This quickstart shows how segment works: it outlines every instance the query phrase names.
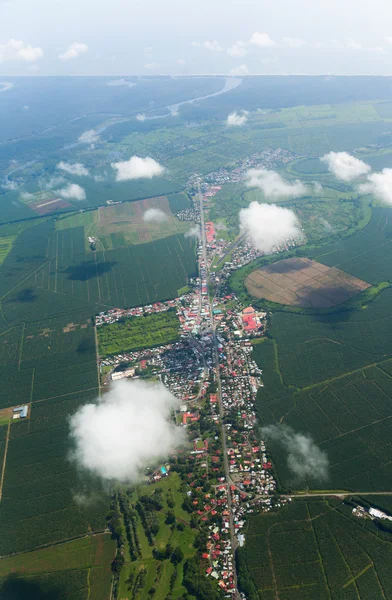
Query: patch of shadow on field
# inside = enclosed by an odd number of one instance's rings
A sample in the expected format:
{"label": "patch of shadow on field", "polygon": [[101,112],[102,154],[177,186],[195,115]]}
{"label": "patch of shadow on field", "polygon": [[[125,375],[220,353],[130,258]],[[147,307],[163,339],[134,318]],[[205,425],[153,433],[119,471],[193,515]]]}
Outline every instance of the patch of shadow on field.
{"label": "patch of shadow on field", "polygon": [[302,271],[314,266],[310,263],[304,261],[303,263],[301,258],[294,258],[290,259],[284,259],[264,266],[261,270],[275,274],[283,274],[301,270]]}
{"label": "patch of shadow on field", "polygon": [[38,295],[33,288],[25,288],[19,292],[12,298],[11,302],[17,302],[24,303],[33,302],[37,300],[38,299]]}
{"label": "patch of shadow on field", "polygon": [[[331,309],[336,307],[337,312],[342,304],[358,294],[361,290],[355,290],[349,284],[346,286],[326,286],[318,288],[312,288],[310,285],[309,288],[303,288],[297,292],[298,297],[302,300],[301,305],[316,309]],[[342,308],[339,309],[343,312]]]}
{"label": "patch of shadow on field", "polygon": [[76,349],[77,353],[83,354],[88,353],[95,352],[95,343],[94,339],[83,339],[79,344]]}
{"label": "patch of shadow on field", "polygon": [[86,281],[109,272],[113,270],[114,266],[118,263],[115,261],[110,262],[102,262],[96,263],[84,262],[77,265],[72,265],[67,268],[64,272],[67,276],[67,278],[73,281]]}
{"label": "patch of shadow on field", "polygon": [[0,583],[0,596],[1,600],[59,600],[63,597],[60,589],[56,588],[44,591],[40,583],[29,579],[25,579],[17,576],[17,574],[12,574]]}

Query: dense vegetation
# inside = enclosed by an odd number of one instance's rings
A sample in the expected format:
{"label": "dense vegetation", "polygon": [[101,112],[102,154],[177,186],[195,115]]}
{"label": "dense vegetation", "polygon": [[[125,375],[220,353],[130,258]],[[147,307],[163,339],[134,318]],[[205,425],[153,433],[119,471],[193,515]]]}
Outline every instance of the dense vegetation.
{"label": "dense vegetation", "polygon": [[167,312],[136,317],[124,318],[112,324],[104,325],[98,328],[99,353],[101,357],[105,357],[123,352],[161,345],[174,341],[178,338],[179,326],[179,321],[174,309]]}
{"label": "dense vegetation", "polygon": [[340,600],[377,600],[389,597],[392,593],[392,582],[388,565],[392,551],[392,534],[380,529],[377,522],[354,518],[351,513],[353,503],[349,501],[311,499],[294,501],[288,506],[277,512],[251,518],[247,530],[247,541],[244,549],[240,551],[240,588],[249,590],[251,598],[272,599],[276,597],[293,600],[335,599]]}

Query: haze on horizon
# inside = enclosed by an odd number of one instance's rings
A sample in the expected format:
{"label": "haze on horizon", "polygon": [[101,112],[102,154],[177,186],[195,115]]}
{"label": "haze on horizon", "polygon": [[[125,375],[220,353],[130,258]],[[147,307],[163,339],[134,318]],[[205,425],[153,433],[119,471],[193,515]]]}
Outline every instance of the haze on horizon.
{"label": "haze on horizon", "polygon": [[296,0],[277,0],[272,4],[266,0],[220,0],[195,2],[174,0],[113,0],[110,4],[88,0],[0,0],[0,75],[90,75],[229,74],[236,75],[259,74],[291,74],[392,75],[392,4],[386,0],[374,0],[371,6],[363,0]]}

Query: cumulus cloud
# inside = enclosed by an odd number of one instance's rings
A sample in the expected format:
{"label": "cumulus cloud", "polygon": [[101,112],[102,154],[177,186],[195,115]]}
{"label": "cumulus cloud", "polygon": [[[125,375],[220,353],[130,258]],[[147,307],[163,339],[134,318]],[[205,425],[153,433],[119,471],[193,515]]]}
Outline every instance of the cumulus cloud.
{"label": "cumulus cloud", "polygon": [[228,48],[227,50],[227,54],[231,56],[238,57],[242,57],[246,55],[248,51],[247,50],[247,43],[241,40],[237,40],[233,46]]}
{"label": "cumulus cloud", "polygon": [[268,33],[262,32],[255,32],[251,37],[249,43],[258,47],[271,47],[276,46],[276,42],[269,37]]}
{"label": "cumulus cloud", "polygon": [[371,167],[364,162],[345,152],[330,152],[322,157],[320,160],[326,163],[329,171],[333,173],[335,177],[343,181],[348,182],[365,175],[371,171]]}
{"label": "cumulus cloud", "polygon": [[1,185],[2,188],[10,191],[14,191],[14,190],[18,189],[18,185],[15,181],[7,179],[4,179],[4,180]]}
{"label": "cumulus cloud", "polygon": [[65,61],[72,59],[74,59],[87,52],[88,50],[88,45],[84,43],[74,42],[68,47],[66,51],[58,56],[59,59]]}
{"label": "cumulus cloud", "polygon": [[313,182],[314,193],[317,195],[321,193],[322,193],[323,189],[322,185],[318,182]]}
{"label": "cumulus cloud", "polygon": [[213,52],[222,52],[225,50],[221,46],[217,40],[208,40],[202,43],[192,42],[192,46],[195,47],[200,47]]}
{"label": "cumulus cloud", "polygon": [[244,111],[230,113],[227,118],[227,122],[226,122],[228,126],[241,126],[245,124],[247,120],[248,111],[242,110]]}
{"label": "cumulus cloud", "polygon": [[74,449],[69,457],[79,466],[107,480],[115,480],[123,482],[137,482],[149,466],[156,465],[158,461],[164,459],[183,444],[185,440],[185,432],[170,421],[170,416],[173,409],[179,407],[179,401],[160,383],[151,383],[140,381],[118,382],[112,385],[111,389],[100,398],[97,404],[87,404],[80,408],[70,420],[70,434]]}
{"label": "cumulus cloud", "polygon": [[243,64],[242,64],[230,70],[229,75],[234,76],[245,76],[250,74],[250,72],[247,66]]}
{"label": "cumulus cloud", "polygon": [[89,144],[93,144],[97,143],[100,139],[99,133],[92,129],[87,131],[86,130],[83,134],[82,133],[78,139],[79,142]]}
{"label": "cumulus cloud", "polygon": [[9,90],[13,88],[14,86],[14,84],[10,82],[0,82],[0,92],[4,92]]}
{"label": "cumulus cloud", "polygon": [[370,193],[383,202],[392,205],[392,168],[384,168],[381,172],[377,173],[369,174],[367,178],[368,182],[361,184],[358,188],[361,193]]}
{"label": "cumulus cloud", "polygon": [[194,237],[195,238],[199,238],[200,236],[200,230],[199,226],[196,225],[192,227],[185,233],[185,238],[190,238]]}
{"label": "cumulus cloud", "polygon": [[302,47],[307,44],[304,40],[299,38],[283,37],[282,42],[284,46],[291,48],[298,48]]}
{"label": "cumulus cloud", "polygon": [[161,223],[166,221],[167,220],[167,216],[164,211],[158,208],[149,208],[143,215],[143,221],[146,223]]}
{"label": "cumulus cloud", "polygon": [[76,200],[81,201],[86,199],[86,193],[84,189],[77,184],[71,183],[64,188],[57,191],[57,194],[61,197],[65,199],[72,199]]}
{"label": "cumulus cloud", "polygon": [[35,196],[31,193],[27,192],[23,192],[20,194],[20,198],[23,202],[24,201],[32,200],[34,197]]}
{"label": "cumulus cloud", "polygon": [[151,62],[144,65],[144,68],[148,70],[155,70],[159,68],[160,66],[159,64],[155,62]]}
{"label": "cumulus cloud", "polygon": [[348,39],[346,43],[346,47],[350,49],[357,50],[359,50],[363,48],[362,44],[352,39]]}
{"label": "cumulus cloud", "polygon": [[239,214],[240,226],[241,232],[246,234],[247,239],[255,248],[264,253],[268,254],[280,245],[291,239],[295,239],[301,236],[300,224],[294,212],[286,208],[280,207],[274,204],[261,204],[255,201],[246,208],[241,209]]}
{"label": "cumulus cloud", "polygon": [[272,425],[261,428],[261,436],[267,440],[272,440],[277,442],[288,452],[287,463],[288,467],[295,477],[302,479],[310,477],[323,481],[329,478],[329,460],[326,452],[318,447],[310,435],[306,434],[296,433],[291,427],[284,425]]}
{"label": "cumulus cloud", "polygon": [[146,120],[146,116],[143,114],[139,113],[138,115],[137,113],[136,120],[137,120],[141,122],[145,121]]}
{"label": "cumulus cloud", "polygon": [[0,63],[8,61],[21,60],[28,62],[33,62],[43,57],[44,53],[40,47],[34,47],[30,44],[27,43],[22,40],[18,40],[11,38],[6,44],[0,45]]}
{"label": "cumulus cloud", "polygon": [[249,187],[257,187],[263,191],[264,196],[268,199],[276,200],[284,198],[290,198],[302,196],[310,191],[308,189],[301,181],[297,180],[293,182],[287,182],[275,171],[264,169],[249,169],[246,174],[246,185]]}
{"label": "cumulus cloud", "polygon": [[48,190],[63,184],[66,181],[64,177],[60,176],[53,176],[48,180],[46,180],[42,178],[38,180],[38,185],[40,189],[44,189]]}
{"label": "cumulus cloud", "polygon": [[116,170],[116,181],[123,181],[143,178],[150,179],[156,176],[160,176],[165,172],[165,168],[152,158],[150,157],[142,158],[137,156],[133,156],[127,161],[123,161],[111,164],[112,168]]}
{"label": "cumulus cloud", "polygon": [[83,176],[89,176],[89,172],[87,168],[81,163],[68,163],[64,161],[60,161],[57,165],[57,169],[61,170],[73,175],[82,177]]}

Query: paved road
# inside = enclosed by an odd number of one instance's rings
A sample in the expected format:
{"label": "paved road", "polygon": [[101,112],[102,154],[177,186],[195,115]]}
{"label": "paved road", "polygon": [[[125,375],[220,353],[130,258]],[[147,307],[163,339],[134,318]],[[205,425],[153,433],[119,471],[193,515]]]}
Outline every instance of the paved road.
{"label": "paved road", "polygon": [[[224,464],[225,476],[227,488],[228,506],[230,517],[230,531],[233,554],[237,546],[237,538],[235,534],[232,513],[232,506],[230,490],[230,486],[231,482],[227,452],[226,439],[226,434],[223,420],[224,414],[222,402],[221,383],[219,369],[219,358],[216,335],[212,311],[212,302],[208,294],[208,302],[211,326],[213,337],[213,356],[216,370],[217,384],[218,388],[217,393],[221,427],[222,447]],[[204,215],[203,208],[203,199],[200,187],[200,183],[198,183],[198,188],[201,226],[202,254],[206,267],[205,272],[205,276],[208,282],[207,254]],[[237,583],[237,575],[235,565],[233,565],[233,571],[235,587],[235,597],[239,598]]]}

